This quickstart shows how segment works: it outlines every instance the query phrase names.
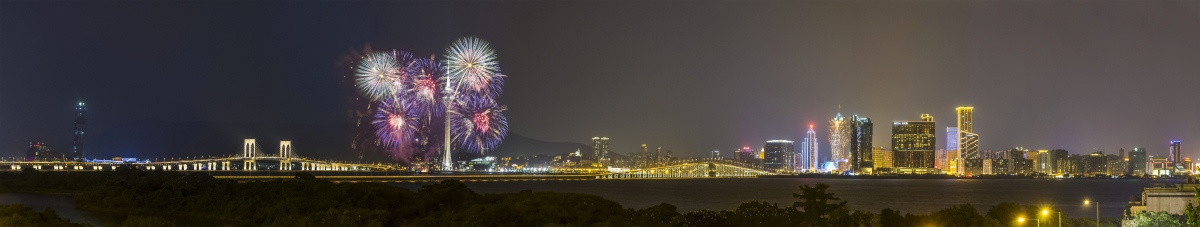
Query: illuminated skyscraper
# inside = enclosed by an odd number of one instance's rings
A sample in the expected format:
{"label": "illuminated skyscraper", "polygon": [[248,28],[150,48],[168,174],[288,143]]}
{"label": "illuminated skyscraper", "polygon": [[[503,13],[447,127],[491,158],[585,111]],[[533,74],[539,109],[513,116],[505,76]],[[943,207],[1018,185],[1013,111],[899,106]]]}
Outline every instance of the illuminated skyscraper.
{"label": "illuminated skyscraper", "polygon": [[84,132],[86,121],[86,106],[84,101],[81,100],[77,102],[75,120],[74,118],[72,149],[71,154],[68,155],[68,159],[79,160],[84,160]]}
{"label": "illuminated skyscraper", "polygon": [[1169,150],[1168,161],[1175,163],[1181,163],[1182,160],[1181,155],[1181,141],[1179,140],[1172,140],[1171,142],[1170,140]]}
{"label": "illuminated skyscraper", "polygon": [[946,165],[943,170],[950,174],[962,174],[962,170],[959,164],[962,157],[959,154],[959,133],[957,127],[946,127],[946,146],[945,148],[947,157],[946,158]]}
{"label": "illuminated skyscraper", "polygon": [[954,138],[957,142],[959,152],[959,159],[976,159],[981,158],[979,155],[978,135],[973,132],[973,107],[968,106],[956,107],[957,123],[956,128],[958,132],[958,136]]}
{"label": "illuminated skyscraper", "polygon": [[850,156],[849,154],[850,171],[862,171],[866,168],[872,168],[872,153],[873,125],[869,118],[854,115],[851,119],[852,130],[850,140]]}
{"label": "illuminated skyscraper", "polygon": [[785,140],[772,140],[765,143],[764,148],[764,169],[778,172],[791,171],[795,169],[794,156],[795,150],[793,141]]}
{"label": "illuminated skyscraper", "polygon": [[928,115],[922,115],[922,121],[899,121],[893,122],[892,135],[892,150],[894,153],[894,168],[905,168],[912,172],[925,171],[929,171],[935,167],[935,149],[936,143],[935,124]]}
{"label": "illuminated skyscraper", "polygon": [[801,152],[805,159],[805,165],[807,166],[807,170],[812,171],[817,171],[820,166],[820,162],[818,158],[818,152],[819,154],[817,138],[814,127],[811,123],[804,139],[803,137]]}
{"label": "illuminated skyscraper", "polygon": [[1148,161],[1146,152],[1144,148],[1136,147],[1129,153],[1129,164],[1130,174],[1140,176],[1144,175],[1148,172],[1146,163]]}
{"label": "illuminated skyscraper", "polygon": [[848,170],[850,166],[847,163],[851,155],[850,150],[852,127],[849,120],[842,116],[841,113],[838,113],[830,122],[830,129],[829,141],[831,148],[831,157],[830,161],[837,163],[839,171],[843,171]]}
{"label": "illuminated skyscraper", "polygon": [[592,137],[593,143],[592,152],[598,163],[607,164],[609,160],[609,155],[610,151],[609,144],[609,137]]}

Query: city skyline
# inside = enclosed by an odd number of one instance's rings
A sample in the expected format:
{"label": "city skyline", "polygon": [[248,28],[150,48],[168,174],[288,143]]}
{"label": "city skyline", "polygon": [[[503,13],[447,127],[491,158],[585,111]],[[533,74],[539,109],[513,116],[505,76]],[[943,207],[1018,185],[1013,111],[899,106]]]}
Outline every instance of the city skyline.
{"label": "city skyline", "polygon": [[[1043,3],[1013,2],[991,3],[979,10],[970,2],[929,5],[918,2],[891,2],[877,9],[860,9],[852,3],[756,2],[717,12],[720,1],[699,1],[679,12],[654,12],[643,10],[669,6],[660,2],[602,5],[532,1],[506,6],[493,3],[389,3],[369,3],[331,6],[311,2],[283,8],[259,2],[237,7],[199,3],[173,3],[148,11],[97,3],[63,6],[42,2],[17,2],[1,10],[0,40],[0,126],[0,155],[19,156],[30,141],[41,141],[63,151],[70,151],[73,101],[85,97],[88,103],[86,153],[91,159],[118,156],[155,157],[197,156],[236,150],[239,138],[294,141],[298,152],[319,157],[351,158],[356,155],[346,149],[346,93],[339,83],[339,59],[367,45],[377,49],[400,49],[437,54],[458,36],[478,36],[493,43],[510,75],[501,103],[507,104],[512,133],[542,140],[587,144],[594,135],[612,138],[612,152],[630,153],[643,143],[662,145],[689,157],[778,138],[799,141],[807,124],[815,123],[824,135],[826,122],[840,104],[844,115],[862,114],[884,124],[927,112],[950,127],[955,106],[977,106],[974,133],[981,135],[980,150],[1001,150],[1016,146],[1066,150],[1078,154],[1143,146],[1150,155],[1165,155],[1170,140],[1200,141],[1200,122],[1187,120],[1200,114],[1200,108],[1193,105],[1200,67],[1190,62],[1200,57],[1194,14],[1184,11],[1196,3],[1170,3],[1148,6],[1154,16],[1115,2],[1090,4],[1076,13],[1059,13],[1082,5],[1068,2]],[[295,18],[256,13],[265,10],[299,13],[330,8],[322,13]],[[219,9],[229,16],[198,21],[175,16],[207,13]],[[1197,148],[1184,144],[1181,156],[1197,157]],[[430,18],[428,12],[459,11],[447,18]],[[888,145],[886,136],[876,135],[872,144]],[[1070,42],[1078,37],[1097,37],[1089,42]],[[611,19],[611,12],[622,12],[627,18]],[[1045,11],[1025,11],[1030,7],[1045,7]]]}

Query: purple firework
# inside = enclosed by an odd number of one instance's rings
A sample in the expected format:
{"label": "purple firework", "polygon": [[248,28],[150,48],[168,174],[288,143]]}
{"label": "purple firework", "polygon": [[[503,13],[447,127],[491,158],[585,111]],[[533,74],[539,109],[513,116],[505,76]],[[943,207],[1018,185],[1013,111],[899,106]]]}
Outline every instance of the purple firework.
{"label": "purple firework", "polygon": [[391,151],[393,156],[407,160],[411,154],[413,142],[420,126],[420,114],[414,106],[409,102],[396,99],[388,99],[379,102],[378,107],[374,114],[372,124],[375,128],[376,135],[381,145]]}
{"label": "purple firework", "polygon": [[440,89],[444,87],[445,79],[445,68],[437,61],[431,58],[427,59],[416,59],[411,62],[407,68],[407,73],[410,77],[406,89],[406,99],[411,100],[422,113],[435,117],[440,117],[445,111],[442,102],[443,93]]}
{"label": "purple firework", "polygon": [[495,148],[506,135],[508,124],[506,118],[503,114],[505,107],[499,105],[491,98],[477,94],[460,96],[453,106],[449,115],[451,126],[452,138],[459,143],[460,147],[472,152],[483,154],[484,151]]}

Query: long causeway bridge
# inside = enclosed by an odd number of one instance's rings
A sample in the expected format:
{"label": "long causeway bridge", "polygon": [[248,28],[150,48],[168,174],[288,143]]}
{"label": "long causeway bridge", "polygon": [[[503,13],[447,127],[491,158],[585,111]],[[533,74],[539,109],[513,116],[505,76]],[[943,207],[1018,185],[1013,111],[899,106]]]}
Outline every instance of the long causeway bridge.
{"label": "long causeway bridge", "polygon": [[[255,139],[245,139],[240,154],[222,157],[211,157],[180,160],[129,163],[119,162],[47,161],[0,161],[0,171],[18,171],[26,169],[34,169],[42,171],[110,171],[126,165],[145,170],[210,172],[217,178],[244,180],[263,180],[292,178],[290,172],[308,171],[314,173],[319,178],[341,182],[411,182],[453,179],[468,181],[506,181],[561,180],[632,179],[734,178],[755,177],[774,174],[753,165],[718,159],[694,159],[677,161],[644,168],[626,169],[591,168],[552,168],[548,173],[502,174],[467,172],[448,172],[432,174],[419,174],[401,173],[404,167],[396,164],[376,163],[354,163],[307,158],[297,155],[290,141],[280,141],[278,151],[270,154],[263,153]],[[270,172],[276,174],[253,174],[257,172]]]}

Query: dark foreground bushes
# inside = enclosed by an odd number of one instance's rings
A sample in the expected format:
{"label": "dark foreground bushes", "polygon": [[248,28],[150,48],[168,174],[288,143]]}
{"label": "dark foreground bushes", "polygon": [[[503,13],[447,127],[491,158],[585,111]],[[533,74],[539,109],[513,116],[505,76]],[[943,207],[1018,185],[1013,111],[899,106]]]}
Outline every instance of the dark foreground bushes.
{"label": "dark foreground bushes", "polygon": [[[446,181],[427,185],[416,191],[378,183],[333,183],[317,179],[306,173],[298,173],[295,179],[244,183],[216,179],[204,173],[183,174],[175,172],[123,170],[108,172],[73,173],[28,171],[0,174],[0,190],[22,192],[68,192],[74,194],[78,204],[84,209],[124,216],[118,223],[129,226],[212,225],[324,226],[544,226],[548,225],[599,226],[1013,226],[1017,217],[1034,217],[1041,208],[1001,204],[982,214],[970,204],[958,205],[926,215],[913,215],[889,209],[876,213],[848,209],[844,201],[827,192],[828,185],[800,186],[792,204],[778,204],[759,201],[746,202],[732,210],[703,210],[680,213],[674,205],[662,204],[642,209],[626,209],[617,203],[597,196],[569,193],[523,191],[503,194],[477,194],[458,181]],[[37,220],[33,226],[70,225],[49,211],[39,213],[26,209],[16,218],[0,217],[0,226],[26,226],[27,220]],[[1072,219],[1063,223],[1094,225],[1090,220]],[[1051,217],[1042,222],[1057,223]]]}

